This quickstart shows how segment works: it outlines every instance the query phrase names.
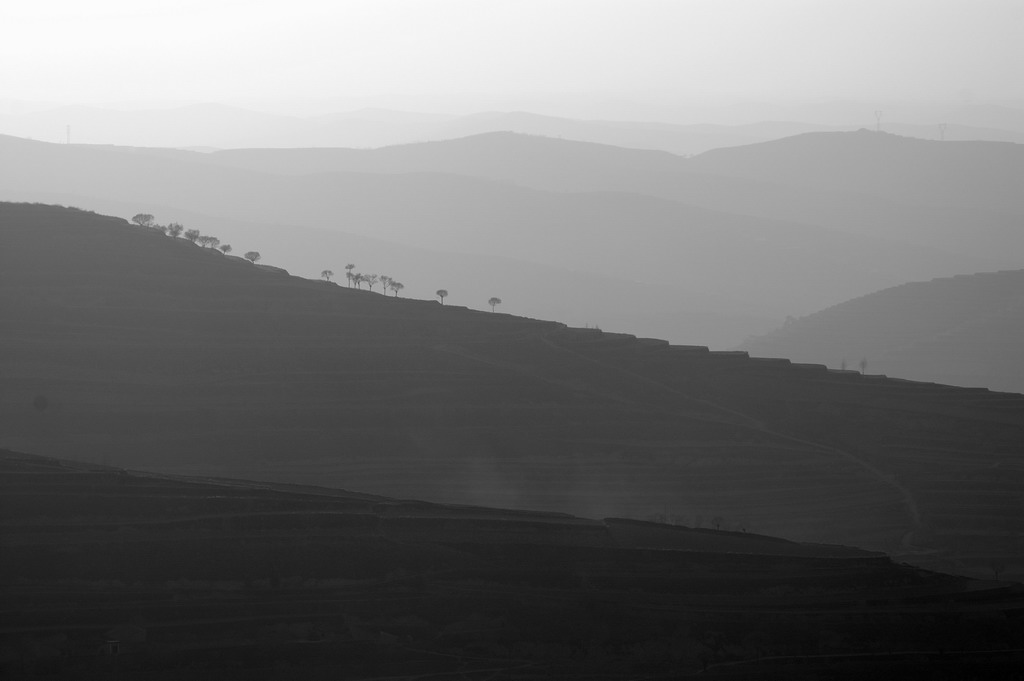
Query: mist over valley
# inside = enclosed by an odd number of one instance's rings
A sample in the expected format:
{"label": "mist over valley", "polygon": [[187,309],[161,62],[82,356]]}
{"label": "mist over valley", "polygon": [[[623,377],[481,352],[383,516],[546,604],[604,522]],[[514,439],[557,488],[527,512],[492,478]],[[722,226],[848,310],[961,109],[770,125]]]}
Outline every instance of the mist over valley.
{"label": "mist over valley", "polygon": [[177,1],[55,0],[0,9],[0,118],[0,676],[12,679],[519,679],[1019,679],[1024,647],[1024,93],[1019,75],[1024,5],[956,0],[867,2],[592,0]]}

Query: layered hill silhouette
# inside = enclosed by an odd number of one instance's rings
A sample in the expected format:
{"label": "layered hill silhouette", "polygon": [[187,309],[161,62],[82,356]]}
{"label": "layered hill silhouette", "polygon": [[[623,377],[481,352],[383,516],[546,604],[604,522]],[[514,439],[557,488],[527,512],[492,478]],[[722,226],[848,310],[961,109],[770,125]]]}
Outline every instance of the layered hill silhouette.
{"label": "layered hill silhouette", "polygon": [[[643,177],[658,176],[657,163],[674,161],[672,156],[581,145],[581,153],[563,154],[563,147],[552,148],[543,160],[568,159],[578,168],[597,154],[611,182],[584,182],[589,186],[514,186],[517,177],[453,174],[450,168],[427,172],[327,172],[282,175],[259,169],[222,167],[207,161],[205,154],[139,152],[131,149],[46,144],[2,137],[0,144],[9,162],[0,169],[5,198],[57,201],[92,209],[91,201],[133,202],[138,210],[158,214],[160,206],[210,217],[214,224],[192,225],[221,237],[219,221],[280,226],[272,241],[258,246],[265,255],[294,248],[290,227],[299,226],[350,233],[443,252],[508,258],[560,269],[627,280],[666,290],[675,303],[670,310],[639,305],[608,307],[608,315],[597,321],[604,328],[664,333],[673,340],[729,347],[767,329],[763,319],[805,314],[844,299],[906,281],[1012,266],[1013,256],[959,255],[928,245],[827,229],[802,219],[767,218],[722,210],[733,188],[749,182],[700,180],[706,196],[718,195],[720,207],[685,205],[678,197],[641,193],[642,186],[620,186],[622,154],[635,154]],[[562,298],[563,290],[553,284],[543,303],[516,296],[516,291],[492,291],[486,276],[464,276],[460,281],[484,297],[496,294],[521,301],[520,312],[537,317],[552,300],[573,309],[576,300]],[[309,242],[310,257],[292,270],[310,275],[357,260],[349,254],[338,254],[339,261],[325,262],[327,242]],[[518,153],[505,146],[483,152],[492,168],[502,156],[515,159]],[[689,185],[686,179],[664,173],[661,187]],[[449,281],[428,284],[419,294],[426,298],[438,287],[455,288]],[[723,327],[705,323],[711,312],[731,320]],[[756,189],[765,202],[778,204],[771,187]],[[523,175],[538,163],[510,163]],[[653,322],[634,327],[640,310]],[[732,320],[747,317],[746,333]],[[902,215],[922,217],[913,205]],[[998,253],[1018,253],[1005,246]],[[518,158],[529,156],[529,145]]]}
{"label": "layered hill silhouette", "polygon": [[344,149],[248,149],[228,150],[192,158],[214,164],[271,173],[308,174],[327,172],[442,172],[507,181],[537,189],[574,192],[615,191],[662,197],[703,208],[826,227],[861,235],[908,242],[996,259],[1024,250],[1024,238],[1018,230],[1023,208],[1013,188],[1024,181],[1024,147],[1015,144],[934,142],[866,131],[851,133],[812,133],[763,145],[749,145],[721,154],[712,151],[690,160],[670,154],[509,133],[493,133],[452,140],[366,150]]}
{"label": "layered hill silhouette", "polygon": [[[458,115],[368,107],[304,116],[273,114],[213,103],[164,108],[125,110],[85,106],[34,106],[0,101],[0,133],[49,141],[66,141],[67,126],[71,126],[71,140],[79,143],[210,149],[258,147],[348,147],[367,148],[453,138],[483,133],[505,131],[690,155],[716,148],[761,142],[812,131],[852,130],[865,124],[861,116],[871,110],[851,111],[828,125],[798,110],[751,113],[730,125],[659,122],[640,120],[592,120],[535,113],[517,108]],[[907,123],[886,122],[887,132],[936,140],[941,133],[949,140],[1022,142],[1024,133],[1018,116],[979,117],[962,111],[949,113],[953,117],[935,118],[938,112],[918,115],[908,112]],[[707,111],[700,120],[711,121],[731,118],[724,113]],[[936,124],[943,119],[948,123],[943,134]]]}
{"label": "layered hill silhouette", "polygon": [[938,671],[1007,679],[1019,665],[1024,592],[1013,582],[971,580],[898,565],[879,554],[838,546],[797,543],[749,533],[689,528],[617,518],[589,519],[560,514],[423,503],[316,486],[160,475],[0,450],[0,545],[4,552],[0,575],[6,615],[0,633],[0,671],[8,678],[234,678],[362,678],[400,675],[484,679],[500,674],[547,678],[595,674],[610,679],[720,672],[756,677],[855,679],[869,677],[933,678]]}
{"label": "layered hill silhouette", "polygon": [[824,363],[833,366],[846,359],[851,369],[862,359],[867,359],[871,371],[906,378],[1024,393],[1024,362],[1020,350],[1024,345],[1024,269],[978,274],[904,284],[843,303],[797,320],[770,334],[749,340],[740,347],[757,356],[787,357],[795,361]]}
{"label": "layered hill silhouette", "polygon": [[3,203],[0,219],[0,340],[0,446],[49,455],[154,470],[329,485],[398,497],[565,512],[592,517],[668,518],[683,523],[889,551],[907,561],[961,571],[990,572],[993,563],[1020,574],[1020,443],[1024,437],[1024,396],[893,380],[666,343],[373,293],[297,278],[108,217],[56,207]]}
{"label": "layered hill silhouette", "polygon": [[1024,174],[1024,145],[993,142],[937,142],[863,130],[853,133],[828,133],[806,134],[744,147],[709,151],[692,161],[699,170],[744,178],[828,189],[849,190],[901,202],[919,203],[934,206],[1024,214],[1024,202],[1018,189]]}

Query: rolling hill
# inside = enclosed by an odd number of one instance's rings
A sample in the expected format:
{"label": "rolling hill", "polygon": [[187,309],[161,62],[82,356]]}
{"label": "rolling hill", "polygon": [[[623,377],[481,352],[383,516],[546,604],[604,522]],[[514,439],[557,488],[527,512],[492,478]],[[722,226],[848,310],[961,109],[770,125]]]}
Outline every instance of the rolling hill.
{"label": "rolling hill", "polygon": [[[1024,163],[1019,145],[913,141],[890,134],[858,133],[814,133],[766,147],[744,147],[717,161],[715,153],[688,160],[671,154],[509,133],[492,133],[458,139],[373,149],[236,149],[201,155],[179,155],[196,161],[261,172],[298,175],[330,172],[447,173],[498,180],[536,189],[563,192],[624,192],[658,197],[713,210],[825,227],[863,236],[909,242],[1011,263],[1009,254],[1024,252],[1024,236],[1019,228],[1021,213],[1011,188],[1024,180]],[[804,177],[795,172],[775,176],[773,168],[804,164],[813,169]],[[942,177],[931,193],[922,193],[922,178]],[[885,176],[885,194],[873,190],[864,182]],[[747,154],[759,157],[764,172],[747,168]],[[856,164],[847,159],[832,168],[829,159],[857,155]],[[953,186],[963,205],[948,205]],[[803,152],[794,152],[792,147],[807,147]]]}
{"label": "rolling hill", "polygon": [[948,208],[1001,212],[1019,216],[1024,215],[1024,200],[1018,191],[1024,176],[1024,145],[993,142],[937,142],[863,130],[850,133],[811,133],[748,146],[709,151],[691,160],[696,170],[752,180],[764,180],[797,186],[846,191],[880,197],[893,201]]}
{"label": "rolling hill", "polygon": [[0,586],[5,616],[0,632],[0,671],[5,678],[278,679],[348,679],[430,675],[481,681],[499,674],[534,679],[587,675],[610,679],[740,671],[747,677],[856,679],[868,677],[934,678],[937,671],[1007,679],[1019,667],[1024,596],[1018,584],[953,577],[895,564],[880,555],[843,547],[795,543],[766,536],[607,518],[599,521],[559,514],[431,504],[327,488],[152,474],[0,450]]}
{"label": "rolling hill", "polygon": [[[0,101],[0,133],[49,141],[66,141],[66,126],[71,126],[71,140],[77,143],[184,148],[221,149],[256,147],[345,147],[368,148],[454,138],[483,133],[505,131],[690,155],[717,148],[762,142],[807,132],[852,130],[874,121],[871,112],[875,104],[848,108],[843,114],[820,117],[811,109],[754,109],[736,116],[721,110],[692,111],[681,117],[670,111],[647,112],[676,122],[635,119],[639,112],[620,112],[626,119],[594,120],[530,112],[528,103],[492,103],[502,108],[463,115],[400,110],[354,102],[338,103],[335,111],[303,116],[274,114],[221,104],[208,103],[174,107],[125,110],[93,106],[63,106]],[[977,107],[975,111],[906,111],[906,116],[885,121],[886,132],[934,140],[940,135],[937,123],[947,122],[945,134],[947,140],[1020,142],[1024,139],[1019,110]],[[587,107],[591,118],[598,102]],[[711,124],[707,121],[729,121],[733,124]]]}
{"label": "rolling hill", "polygon": [[740,347],[754,355],[790,358],[795,361],[824,363],[834,367],[844,358],[852,367],[862,359],[868,359],[870,371],[911,379],[1024,393],[1024,361],[1019,350],[1024,346],[1024,270],[975,274],[906,284],[851,300],[797,320],[770,334],[749,340]]}
{"label": "rolling hill", "polygon": [[0,447],[158,471],[330,485],[398,497],[565,512],[592,517],[669,518],[678,522],[883,550],[918,564],[986,574],[995,560],[1012,575],[1023,572],[1019,504],[1024,477],[1019,445],[1024,437],[1024,396],[900,381],[692,347],[379,294],[298,278],[109,217],[58,207],[3,203],[0,224]]}
{"label": "rolling hill", "polygon": [[[295,248],[291,227],[309,227],[380,239],[431,251],[504,258],[663,288],[675,302],[670,310],[646,304],[610,307],[598,322],[603,328],[657,330],[676,342],[732,341],[717,347],[732,347],[748,335],[766,331],[764,319],[804,314],[856,295],[906,281],[1003,267],[989,258],[951,253],[927,246],[683,204],[675,199],[620,191],[554,191],[514,185],[508,181],[438,172],[403,173],[323,172],[310,175],[282,175],[203,163],[204,154],[165,155],[114,148],[46,144],[0,137],[6,163],[0,167],[0,197],[21,200],[47,200],[100,209],[89,201],[133,203],[135,211],[157,213],[160,206],[207,216],[214,222],[196,227],[222,237],[219,221],[279,226],[259,248],[266,258]],[[540,317],[553,301],[572,309],[582,295],[567,300],[555,285],[531,300],[516,290],[495,291],[488,277],[463,276],[470,289],[519,301],[521,314]],[[327,240],[306,243],[307,258],[294,271],[311,276],[356,260],[348,254],[332,254]],[[445,279],[431,281],[419,295],[427,298],[437,287],[454,288]],[[730,320],[723,326],[697,326],[716,314]],[[733,322],[745,317],[751,321],[745,329]]]}

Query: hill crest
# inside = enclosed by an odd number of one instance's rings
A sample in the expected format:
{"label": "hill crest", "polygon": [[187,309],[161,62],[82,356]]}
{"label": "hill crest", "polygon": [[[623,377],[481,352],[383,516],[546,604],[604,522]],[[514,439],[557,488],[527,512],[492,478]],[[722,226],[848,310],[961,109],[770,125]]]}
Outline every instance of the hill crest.
{"label": "hill crest", "polygon": [[[116,220],[53,207],[0,204],[0,275],[1,337],[0,446],[165,472],[331,485],[394,497],[561,512],[590,517],[666,517],[690,526],[714,525],[803,541],[839,543],[888,552],[919,564],[982,571],[997,557],[1021,572],[1006,542],[1022,530],[1014,499],[1019,498],[1019,443],[1024,435],[1024,397],[833,371],[617,334],[391,297],[261,270],[192,244]],[[963,478],[950,488],[947,475]]]}

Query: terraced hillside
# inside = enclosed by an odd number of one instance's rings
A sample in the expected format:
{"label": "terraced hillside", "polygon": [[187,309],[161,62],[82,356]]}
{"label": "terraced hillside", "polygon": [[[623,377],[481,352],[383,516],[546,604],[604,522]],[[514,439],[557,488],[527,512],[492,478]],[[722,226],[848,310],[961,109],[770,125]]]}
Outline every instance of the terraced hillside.
{"label": "terraced hillside", "polygon": [[851,300],[794,321],[769,334],[750,339],[741,346],[754,355],[787,357],[797,361],[827,363],[835,367],[844,357],[852,366],[865,357],[872,372],[914,379],[1024,393],[1024,358],[1019,350],[1024,346],[1024,269],[966,275],[905,284]]}
{"label": "terraced hillside", "polygon": [[596,517],[660,518],[695,527],[711,527],[883,550],[918,564],[978,574],[1022,574],[1024,396],[901,381],[698,348],[393,297],[296,278],[107,217],[52,206],[0,205],[0,447],[150,470],[335,486],[388,496],[561,512]]}
{"label": "terraced hillside", "polygon": [[442,678],[446,679],[667,678],[699,673],[746,678],[948,678],[953,675],[1010,680],[1021,665],[1023,594],[1019,584],[954,577],[894,564],[882,555],[842,547],[795,543],[766,536],[613,519],[591,520],[566,515],[411,502],[329,488],[164,476],[0,451],[0,672],[5,678],[290,679]]}

